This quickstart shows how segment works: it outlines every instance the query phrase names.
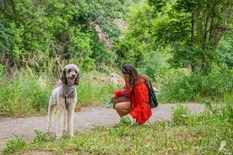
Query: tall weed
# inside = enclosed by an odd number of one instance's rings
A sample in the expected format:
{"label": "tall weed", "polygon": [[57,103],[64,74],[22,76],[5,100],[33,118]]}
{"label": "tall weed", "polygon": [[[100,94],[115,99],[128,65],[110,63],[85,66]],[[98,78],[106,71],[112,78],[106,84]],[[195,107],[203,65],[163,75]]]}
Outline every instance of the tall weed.
{"label": "tall weed", "polygon": [[179,105],[175,108],[177,109],[173,109],[173,122],[177,125],[188,125],[188,118],[190,114],[190,110],[188,108],[181,105]]}
{"label": "tall weed", "polygon": [[39,113],[45,113],[47,108],[49,95],[51,90],[52,86],[47,77],[43,75],[40,76],[33,73],[29,71],[25,71],[23,72],[19,72],[14,74],[12,78],[8,80],[8,78],[4,77],[0,79],[1,80],[0,103],[0,114],[2,115],[19,116],[32,114]]}

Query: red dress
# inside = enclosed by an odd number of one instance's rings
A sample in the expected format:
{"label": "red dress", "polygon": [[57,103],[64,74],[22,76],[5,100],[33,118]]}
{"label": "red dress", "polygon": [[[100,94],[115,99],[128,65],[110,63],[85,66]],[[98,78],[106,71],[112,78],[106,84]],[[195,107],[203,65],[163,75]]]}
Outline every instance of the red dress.
{"label": "red dress", "polygon": [[129,98],[131,97],[131,109],[130,113],[132,116],[132,117],[136,119],[136,120],[139,125],[145,123],[150,117],[152,115],[152,111],[149,104],[148,105],[149,99],[148,90],[145,84],[144,85],[145,80],[143,78],[143,80],[135,85],[133,89],[133,92],[132,97],[131,95],[132,91],[130,91],[128,90],[128,86],[126,83],[126,89],[122,90],[119,90],[115,92],[116,96],[124,96],[124,92],[125,93],[127,94]]}

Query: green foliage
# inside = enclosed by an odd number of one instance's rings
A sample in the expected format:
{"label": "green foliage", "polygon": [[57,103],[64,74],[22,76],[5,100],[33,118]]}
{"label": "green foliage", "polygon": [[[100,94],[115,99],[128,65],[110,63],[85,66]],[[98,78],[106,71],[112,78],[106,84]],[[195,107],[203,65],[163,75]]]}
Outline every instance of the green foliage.
{"label": "green foliage", "polygon": [[155,45],[153,41],[153,36],[151,36],[152,32],[153,23],[153,19],[154,15],[153,8],[146,3],[141,4],[134,5],[130,7],[130,11],[127,15],[127,23],[129,23],[129,28],[127,29],[124,37],[119,44],[117,44],[115,50],[118,56],[118,65],[120,66],[126,63],[130,63],[135,65],[140,71],[148,76],[153,80],[158,82],[159,78],[163,76],[164,72],[168,69],[168,65],[166,62],[168,56],[167,49],[155,49]]}
{"label": "green foliage", "polygon": [[173,121],[176,125],[180,126],[181,125],[187,125],[188,123],[188,118],[190,114],[190,110],[186,107],[181,105],[179,105],[175,108],[177,109],[173,109]]}
{"label": "green foliage", "polygon": [[113,66],[115,64],[117,57],[117,55],[113,52],[107,49],[107,48],[99,39],[97,35],[98,34],[93,34],[93,39],[91,43],[92,50],[93,52],[91,56],[91,58],[95,60],[95,64],[97,64],[97,70],[100,66],[101,67],[104,65]]}
{"label": "green foliage", "polygon": [[178,19],[171,18],[168,14],[169,14],[167,10],[170,10],[170,6],[166,6],[168,7],[164,7],[164,11],[160,18],[154,20],[153,26],[151,31],[154,33],[150,34],[153,36],[153,40],[155,48],[163,48],[172,45],[174,48],[174,46],[178,46],[184,42],[184,41],[188,40],[190,36],[189,31],[189,18],[185,17],[177,17]]}
{"label": "green foliage", "polygon": [[116,45],[116,52],[119,57],[119,61],[120,65],[127,63],[135,64],[137,66],[141,61],[144,54],[148,52],[147,45],[149,41],[150,43],[150,35],[149,28],[151,27],[150,20],[149,21],[151,14],[151,8],[146,4],[139,4],[132,7],[131,6],[130,10],[129,14],[127,14],[127,23],[131,26],[127,29],[124,37],[119,44]]}
{"label": "green foliage", "polygon": [[[124,37],[117,46],[116,50],[115,50],[119,57],[119,64],[130,63],[134,64],[136,66],[140,66],[143,60],[143,56],[147,53],[152,53],[164,48],[169,48],[174,57],[170,57],[171,66],[176,68],[185,67],[191,67],[191,71],[195,73],[201,73],[205,75],[212,72],[212,68],[215,63],[218,62],[217,56],[219,55],[216,49],[220,40],[228,28],[232,23],[232,18],[230,15],[230,11],[232,7],[230,0],[224,1],[224,0],[216,2],[206,1],[200,1],[192,0],[188,1],[184,0],[173,1],[165,0],[149,0],[148,3],[133,5],[130,9],[130,13],[126,15],[128,24],[129,22],[129,27],[126,32]],[[220,57],[220,61],[223,63],[231,64],[231,55],[227,52],[221,52]],[[230,31],[227,31],[230,37]],[[227,25],[223,24],[227,22]]]}
{"label": "green foliage", "polygon": [[184,68],[190,66],[193,73],[201,73],[204,75],[205,75],[211,72],[209,69],[212,69],[210,67],[206,66],[205,69],[200,67],[200,66],[211,65],[209,64],[203,63],[201,59],[200,58],[204,59],[209,62],[215,60],[215,58],[213,58],[213,53],[206,50],[203,50],[197,47],[191,46],[184,46],[180,48],[178,49],[180,50],[175,51],[173,58],[172,58],[168,60],[172,67],[177,68]]}
{"label": "green foliage", "polygon": [[14,36],[12,32],[8,29],[4,27],[4,26],[0,21],[0,56],[4,55],[6,52],[12,50],[12,48],[14,41],[14,37],[11,36]]}
{"label": "green foliage", "polygon": [[168,57],[168,55],[164,49],[163,51],[149,52],[143,56],[142,61],[141,59],[140,65],[137,66],[138,70],[148,76],[151,80],[156,82],[158,84],[160,83],[160,79],[164,77],[163,76],[167,71],[169,66],[168,65],[166,57]]}
{"label": "green foliage", "polygon": [[163,7],[170,1],[168,0],[148,0],[149,5],[153,5],[154,7],[154,11],[156,12],[160,12],[162,8]]}
{"label": "green foliage", "polygon": [[[162,7],[160,11],[154,10],[155,14],[157,14],[159,18],[155,18],[153,27],[151,29],[155,47],[166,47],[171,45],[175,55],[172,62],[174,66],[182,67],[184,66],[191,65],[193,73],[201,69],[204,76],[205,75],[211,72],[212,66],[216,61],[216,57],[218,54],[216,50],[218,46],[219,41],[227,29],[225,28],[230,27],[232,22],[232,18],[230,15],[230,11],[232,7],[231,1],[224,1],[224,0],[215,2],[207,1],[200,1],[192,0],[188,1],[184,0],[180,0],[176,1],[171,1]],[[167,1],[154,1],[159,3],[158,5],[163,4]],[[157,7],[157,4],[152,1],[153,7]],[[224,24],[225,22],[230,24]]]}
{"label": "green foliage", "polygon": [[108,38],[113,41],[116,42],[118,42],[120,33],[120,31],[114,23],[114,19],[121,18],[124,11],[121,3],[117,0],[107,0],[109,1],[103,0],[98,0],[98,3],[94,2],[96,1],[88,0],[87,3],[89,6],[89,10],[87,11],[88,19],[89,20],[97,25],[100,25],[104,32],[106,32]]}
{"label": "green foliage", "polygon": [[3,76],[4,70],[5,70],[4,66],[0,64],[0,74],[2,78]]}
{"label": "green foliage", "polygon": [[233,40],[231,36],[233,36],[229,33],[224,37],[223,37],[219,44],[218,48],[216,49],[220,52],[217,53],[219,53],[219,57],[218,61],[219,63],[223,63],[227,64],[227,65],[231,70],[233,67]]}
{"label": "green foliage", "polygon": [[[4,1],[0,8],[0,16],[1,22],[0,26],[1,40],[0,44],[1,52],[7,59],[1,59],[2,64],[7,64],[5,60],[9,60],[10,64],[8,67],[14,66],[18,68],[26,66],[30,59],[39,53],[42,53],[43,58],[39,65],[42,65],[48,62],[50,58],[58,57],[62,60],[74,62],[86,71],[94,69],[96,66],[102,63],[106,63],[106,61],[102,59],[98,59],[95,62],[95,56],[100,57],[105,54],[109,55],[109,51],[105,46],[103,50],[96,52],[99,49],[104,46],[104,43],[100,42],[100,38],[93,37],[97,34],[96,26],[97,24],[110,42],[118,41],[120,32],[114,21],[117,18],[124,17],[122,16],[123,10],[123,5],[117,0],[99,1],[69,0],[67,1],[55,0],[42,1],[28,0],[22,1],[17,0],[7,3]],[[36,69],[39,66],[29,66]],[[91,54],[95,51],[95,55]],[[98,44],[95,43],[97,39]]]}
{"label": "green foliage", "polygon": [[35,130],[36,137],[35,137],[33,142],[35,143],[35,147],[39,147],[44,145],[43,144],[50,141],[54,141],[56,137],[55,135],[49,135],[44,133],[40,131]]}
{"label": "green foliage", "polygon": [[11,140],[6,144],[6,148],[2,151],[3,155],[6,155],[11,154],[15,152],[17,152],[22,149],[26,147],[28,145],[26,141],[24,139],[23,141],[23,136],[21,137],[16,136],[18,135],[14,135],[15,140]]}

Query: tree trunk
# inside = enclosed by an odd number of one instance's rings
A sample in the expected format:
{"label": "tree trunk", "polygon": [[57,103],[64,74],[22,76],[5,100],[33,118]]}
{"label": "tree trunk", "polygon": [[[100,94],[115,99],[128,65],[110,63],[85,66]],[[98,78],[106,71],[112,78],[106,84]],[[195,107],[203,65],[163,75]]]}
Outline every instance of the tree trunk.
{"label": "tree trunk", "polygon": [[191,43],[194,44],[194,38],[195,24],[195,14],[196,13],[192,12],[191,26],[192,31],[191,29]]}

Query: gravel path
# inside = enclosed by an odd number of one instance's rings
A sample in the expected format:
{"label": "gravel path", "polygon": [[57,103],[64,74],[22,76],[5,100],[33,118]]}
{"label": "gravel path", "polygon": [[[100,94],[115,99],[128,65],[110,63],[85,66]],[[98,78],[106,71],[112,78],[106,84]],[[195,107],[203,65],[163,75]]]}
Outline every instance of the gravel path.
{"label": "gravel path", "polygon": [[[33,117],[13,119],[14,118],[0,118],[0,151],[5,147],[7,141],[14,139],[13,133],[14,134],[20,137],[23,136],[23,139],[30,142],[34,140],[35,134],[35,130],[44,132],[46,128],[47,116],[42,116],[40,117]],[[89,130],[94,126],[103,126],[110,127],[114,125],[119,122],[119,117],[114,109],[110,108],[96,107],[86,107],[81,109],[81,111],[75,113],[74,120],[74,131],[85,131]],[[150,118],[148,122],[153,122],[157,120],[167,120],[171,119],[172,115],[172,108],[176,108],[176,104],[160,104],[158,107],[153,109],[153,114],[151,118]],[[186,106],[190,109],[192,114],[196,114],[204,111],[205,107],[203,104],[187,103],[182,105]],[[53,131],[55,134],[56,121],[57,117],[55,115],[53,127]]]}

